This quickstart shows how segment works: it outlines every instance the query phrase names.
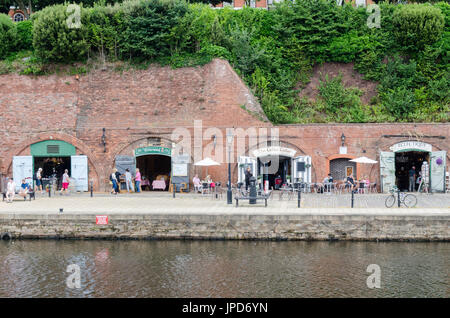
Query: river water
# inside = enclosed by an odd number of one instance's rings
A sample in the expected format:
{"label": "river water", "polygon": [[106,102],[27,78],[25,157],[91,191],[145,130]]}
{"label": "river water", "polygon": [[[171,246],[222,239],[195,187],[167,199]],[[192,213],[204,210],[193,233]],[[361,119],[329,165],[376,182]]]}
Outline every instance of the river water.
{"label": "river water", "polygon": [[[449,263],[450,247],[449,243],[351,242],[288,242],[248,241],[61,241],[42,240],[20,241],[0,241],[0,297],[449,297]],[[377,264],[380,268],[380,288],[368,289],[366,281],[371,274],[366,272],[368,264]],[[69,288],[65,282],[71,273],[65,271],[71,263],[80,267],[80,288]]]}

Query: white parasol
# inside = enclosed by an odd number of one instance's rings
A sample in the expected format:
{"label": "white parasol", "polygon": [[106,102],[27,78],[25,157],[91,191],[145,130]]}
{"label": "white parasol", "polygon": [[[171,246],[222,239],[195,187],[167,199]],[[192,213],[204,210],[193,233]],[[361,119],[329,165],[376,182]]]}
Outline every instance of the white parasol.
{"label": "white parasol", "polygon": [[[202,160],[195,163],[193,164],[196,166],[201,166],[209,168],[207,167],[211,166],[217,166],[221,164],[217,162],[208,157],[207,157]],[[209,170],[206,170],[206,175],[208,175],[207,171]]]}
{"label": "white parasol", "polygon": [[348,161],[357,163],[374,164],[376,163],[379,162],[366,157],[361,157],[354,159]]}

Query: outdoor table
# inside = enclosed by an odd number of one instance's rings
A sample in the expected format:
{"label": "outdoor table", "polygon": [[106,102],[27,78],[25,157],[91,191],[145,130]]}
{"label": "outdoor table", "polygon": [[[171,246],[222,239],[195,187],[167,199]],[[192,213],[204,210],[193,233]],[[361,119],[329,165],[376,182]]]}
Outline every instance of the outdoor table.
{"label": "outdoor table", "polygon": [[152,188],[154,189],[158,189],[165,190],[166,186],[166,184],[164,180],[154,180],[152,183]]}

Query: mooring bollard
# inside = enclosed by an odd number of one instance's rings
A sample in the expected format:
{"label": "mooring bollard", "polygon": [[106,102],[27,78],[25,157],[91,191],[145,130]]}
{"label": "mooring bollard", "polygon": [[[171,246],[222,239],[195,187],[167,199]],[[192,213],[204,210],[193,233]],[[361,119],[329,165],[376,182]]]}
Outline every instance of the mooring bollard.
{"label": "mooring bollard", "polygon": [[93,197],[93,181],[90,181],[90,196]]}
{"label": "mooring bollard", "polygon": [[354,206],[354,190],[352,190],[351,195],[351,208],[355,207]]}
{"label": "mooring bollard", "polygon": [[176,196],[175,192],[176,194],[176,184],[172,184],[173,186],[172,185],[173,198],[177,197]]}
{"label": "mooring bollard", "polygon": [[48,192],[50,198],[51,196],[51,184],[49,184],[48,187]]}
{"label": "mooring bollard", "polygon": [[61,213],[63,213],[63,208],[60,208],[59,211]]}
{"label": "mooring bollard", "polygon": [[299,187],[298,192],[298,208],[300,208],[301,204],[301,191]]}
{"label": "mooring bollard", "polygon": [[400,208],[400,190],[397,192],[398,196],[397,200],[398,204],[398,208]]}

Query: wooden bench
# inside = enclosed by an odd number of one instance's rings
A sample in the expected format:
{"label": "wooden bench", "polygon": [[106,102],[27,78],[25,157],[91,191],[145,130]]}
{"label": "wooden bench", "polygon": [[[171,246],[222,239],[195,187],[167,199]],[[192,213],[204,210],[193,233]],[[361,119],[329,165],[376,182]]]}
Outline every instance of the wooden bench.
{"label": "wooden bench", "polygon": [[265,202],[265,207],[267,207],[267,201],[269,198],[271,194],[271,192],[267,194],[258,195],[255,197],[248,195],[235,196],[236,203],[236,207],[238,207],[238,204],[239,200],[264,200]]}
{"label": "wooden bench", "polygon": [[[27,194],[29,197],[30,202],[32,197],[34,201],[35,199],[35,192],[33,191],[29,192]],[[6,199],[6,192],[3,192],[2,194],[3,198],[2,201],[5,201]],[[15,193],[15,197],[19,196],[19,192],[16,191]],[[26,201],[26,197],[24,197],[24,201]]]}

